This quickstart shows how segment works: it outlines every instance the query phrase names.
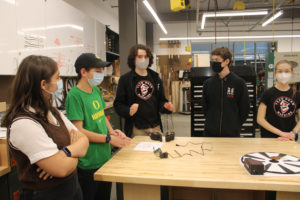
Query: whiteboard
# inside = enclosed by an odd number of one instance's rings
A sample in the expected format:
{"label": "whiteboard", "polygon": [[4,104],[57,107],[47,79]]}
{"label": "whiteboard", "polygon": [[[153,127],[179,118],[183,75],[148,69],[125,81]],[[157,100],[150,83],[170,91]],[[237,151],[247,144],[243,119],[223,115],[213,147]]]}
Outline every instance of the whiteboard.
{"label": "whiteboard", "polygon": [[[82,52],[91,52],[96,53],[96,42],[98,37],[106,38],[104,34],[96,35],[96,20],[91,18],[87,15],[63,1],[59,0],[0,0],[0,22],[2,26],[1,30],[0,45],[0,58],[1,62],[0,69],[0,75],[15,75],[18,65],[22,59],[29,55],[35,54],[48,56],[54,59],[58,64],[61,76],[76,76],[74,65],[76,59]],[[105,50],[104,43],[97,47]]]}
{"label": "whiteboard", "polygon": [[18,65],[18,61],[17,56],[18,58],[17,43],[17,27],[16,8],[15,4],[6,2],[7,1],[1,0],[0,1],[0,22],[2,29],[1,27],[0,36],[0,58],[1,62],[0,67],[0,74],[7,75],[11,74],[15,74]]}

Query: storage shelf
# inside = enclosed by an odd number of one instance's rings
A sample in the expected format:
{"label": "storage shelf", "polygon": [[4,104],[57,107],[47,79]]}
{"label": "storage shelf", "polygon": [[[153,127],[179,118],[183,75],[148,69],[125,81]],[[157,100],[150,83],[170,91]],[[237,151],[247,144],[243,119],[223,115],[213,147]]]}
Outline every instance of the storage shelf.
{"label": "storage shelf", "polygon": [[6,166],[0,166],[0,176],[2,176],[10,172],[10,167]]}
{"label": "storage shelf", "polygon": [[2,176],[10,172],[10,168],[9,157],[8,148],[6,139],[0,139],[0,176]]}
{"label": "storage shelf", "polygon": [[118,56],[119,58],[119,54],[109,51],[106,51],[107,54],[112,54],[110,55]]}

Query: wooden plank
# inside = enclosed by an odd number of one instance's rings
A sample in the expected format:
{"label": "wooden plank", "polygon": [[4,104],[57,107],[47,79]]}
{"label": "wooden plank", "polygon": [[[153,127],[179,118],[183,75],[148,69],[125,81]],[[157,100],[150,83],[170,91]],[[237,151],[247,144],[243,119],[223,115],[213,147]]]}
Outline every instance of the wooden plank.
{"label": "wooden plank", "polygon": [[180,108],[180,81],[172,81],[172,102],[174,106],[174,111],[172,112],[178,112]]}
{"label": "wooden plank", "polygon": [[166,41],[158,43],[160,44],[160,48],[168,48],[168,42]]}
{"label": "wooden plank", "polygon": [[159,43],[161,49],[162,48],[180,48],[181,47],[181,43],[179,40],[178,43],[174,44],[169,44],[168,41],[164,41]]}
{"label": "wooden plank", "polygon": [[209,67],[210,65],[210,54],[194,54],[194,67]]}
{"label": "wooden plank", "polygon": [[130,146],[122,149],[109,161],[95,173],[95,180],[139,184],[161,185],[205,188],[228,189],[253,190],[264,190],[277,191],[296,192],[300,191],[300,181],[299,177],[291,176],[270,177],[258,176],[250,176],[245,169],[241,166],[240,159],[243,155],[253,152],[278,152],[295,156],[300,157],[300,145],[292,141],[280,142],[272,138],[219,138],[185,137],[176,137],[174,141],[163,143],[162,151],[167,151],[171,155],[176,156],[175,150],[182,153],[187,153],[191,150],[201,151],[200,147],[196,145],[188,145],[184,147],[175,146],[178,144],[184,145],[188,142],[201,143],[207,145],[205,148],[212,148],[211,151],[204,151],[204,155],[195,153],[190,156],[185,156],[178,158],[161,159],[155,156],[153,152],[135,151],[133,150],[136,145],[143,141],[152,141],[149,137],[137,136],[132,141]]}
{"label": "wooden plank", "polygon": [[211,200],[213,196],[213,190],[209,189],[192,188],[182,187],[171,187],[172,194],[172,198],[170,199],[175,200]]}
{"label": "wooden plank", "polygon": [[123,184],[124,200],[160,200],[160,186],[147,185],[135,184]]}
{"label": "wooden plank", "polygon": [[172,198],[169,199],[178,200],[209,200],[213,199],[230,200],[265,200],[264,194],[265,193],[261,191],[241,190],[229,190],[207,189],[197,188],[177,187],[170,187],[171,195]]}
{"label": "wooden plank", "polygon": [[276,200],[299,200],[300,198],[300,193],[298,192],[277,192],[276,196]]}

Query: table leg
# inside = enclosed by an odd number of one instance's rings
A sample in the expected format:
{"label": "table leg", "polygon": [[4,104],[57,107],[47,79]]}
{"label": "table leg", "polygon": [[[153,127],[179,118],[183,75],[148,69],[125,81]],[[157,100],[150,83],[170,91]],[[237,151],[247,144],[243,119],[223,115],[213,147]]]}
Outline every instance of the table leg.
{"label": "table leg", "polygon": [[133,184],[128,184],[124,183],[123,186],[124,200],[142,200],[140,199],[147,200],[159,200],[161,199],[160,186],[158,185],[151,185]]}
{"label": "table leg", "polygon": [[300,193],[294,192],[276,192],[276,200],[299,200],[300,198]]}

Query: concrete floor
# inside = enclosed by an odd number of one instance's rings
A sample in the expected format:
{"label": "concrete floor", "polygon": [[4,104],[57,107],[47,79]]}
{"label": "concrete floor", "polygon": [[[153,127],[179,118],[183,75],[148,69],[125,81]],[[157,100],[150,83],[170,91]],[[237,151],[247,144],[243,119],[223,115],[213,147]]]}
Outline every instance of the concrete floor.
{"label": "concrete floor", "polygon": [[[191,135],[191,117],[190,115],[180,114],[173,114],[173,117],[174,131],[177,137],[190,137]],[[172,117],[164,115],[162,115],[162,122],[164,127],[164,131],[166,131],[167,127],[166,122],[167,122],[167,118],[169,118],[169,131],[173,131],[172,128],[171,121]],[[112,183],[111,200],[117,200],[116,195],[116,184],[114,183]]]}
{"label": "concrete floor", "polygon": [[164,130],[165,133],[166,129],[166,122],[169,117],[169,130],[172,131],[172,125],[171,121],[173,117],[174,131],[176,135],[176,136],[183,137],[190,137],[191,135],[191,117],[190,115],[180,114],[173,114],[172,117],[166,115],[162,115],[162,119]]}

